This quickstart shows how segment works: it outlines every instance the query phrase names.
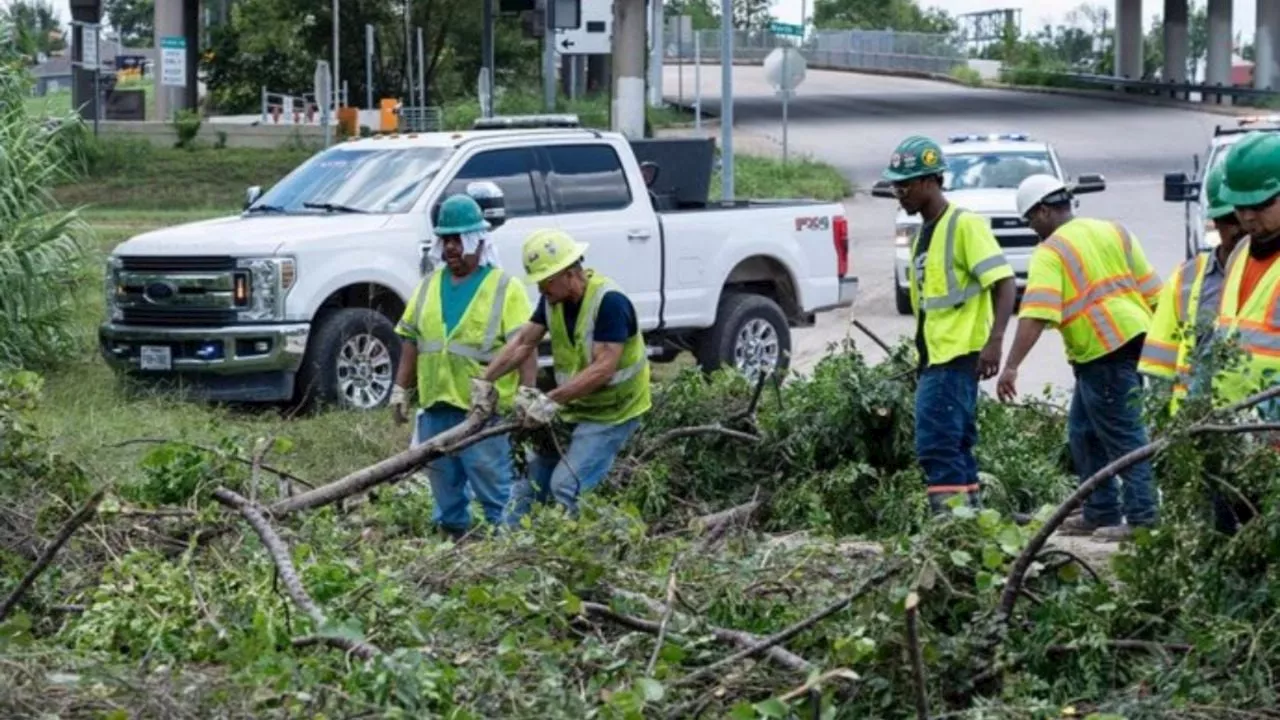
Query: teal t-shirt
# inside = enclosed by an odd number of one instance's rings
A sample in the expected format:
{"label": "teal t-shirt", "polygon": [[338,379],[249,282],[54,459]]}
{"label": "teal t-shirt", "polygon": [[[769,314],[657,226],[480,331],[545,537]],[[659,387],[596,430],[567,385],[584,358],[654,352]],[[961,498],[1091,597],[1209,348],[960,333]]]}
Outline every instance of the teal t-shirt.
{"label": "teal t-shirt", "polygon": [[441,281],[441,306],[446,335],[452,332],[454,328],[462,319],[468,306],[491,269],[489,266],[481,266],[460,282],[456,282],[448,269],[444,269]]}

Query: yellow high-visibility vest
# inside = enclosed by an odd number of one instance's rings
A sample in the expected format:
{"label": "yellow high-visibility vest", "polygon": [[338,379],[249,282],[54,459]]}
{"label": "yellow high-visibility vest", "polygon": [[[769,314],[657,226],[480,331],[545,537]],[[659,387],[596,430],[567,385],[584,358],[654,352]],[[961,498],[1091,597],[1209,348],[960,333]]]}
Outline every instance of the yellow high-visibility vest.
{"label": "yellow high-visibility vest", "polygon": [[1175,414],[1181,401],[1187,395],[1192,371],[1192,359],[1197,337],[1197,323],[1204,323],[1212,327],[1216,320],[1216,311],[1208,317],[1200,317],[1198,312],[1206,274],[1217,262],[1211,252],[1198,254],[1177,267],[1163,288],[1146,337],[1138,368],[1143,374],[1173,381],[1173,396],[1170,402],[1170,412]]}
{"label": "yellow high-visibility vest", "polygon": [[1280,303],[1280,261],[1273,263],[1242,307],[1239,303],[1239,290],[1249,253],[1250,240],[1246,238],[1236,247],[1228,261],[1226,278],[1215,329],[1221,337],[1235,340],[1249,355],[1248,363],[1235,372],[1219,372],[1215,377],[1214,386],[1220,400],[1227,403],[1239,401],[1280,381]]}
{"label": "yellow high-visibility vest", "polygon": [[1149,328],[1162,286],[1161,280],[1148,261],[1140,245],[1125,228],[1116,223],[1086,218],[1073,218],[1035,248],[1031,257],[1027,285],[1019,316],[1044,320],[1061,331],[1069,361],[1078,364],[1088,362],[1115,351]]}
{"label": "yellow high-visibility vest", "polygon": [[[421,282],[396,329],[397,333],[416,343],[418,404],[426,409],[440,402],[464,410],[470,409],[470,380],[482,375],[487,365],[528,320],[532,312],[528,295],[522,284],[496,267],[491,267],[456,325],[446,335],[441,297],[446,268],[442,268]],[[494,382],[499,398],[499,408],[504,412],[512,409],[519,373],[511,372]]]}
{"label": "yellow high-visibility vest", "polygon": [[941,364],[960,356],[981,351],[989,339],[994,318],[993,301],[988,290],[995,282],[1015,275],[985,219],[973,213],[950,204],[937,221],[928,240],[923,287],[919,289],[914,260],[921,237],[918,230],[912,241],[907,271],[911,306],[917,318],[924,314],[924,339],[930,365]]}
{"label": "yellow high-visibility vest", "polygon": [[[589,395],[569,402],[559,414],[567,422],[593,422],[611,425],[621,424],[646,412],[651,408],[650,369],[643,337],[638,330],[625,341],[618,366],[606,385]],[[590,365],[593,357],[595,324],[598,312],[606,291],[622,291],[611,279],[588,268],[586,288],[574,329],[567,328],[562,304],[548,304],[548,320],[555,376],[558,385],[563,385]]]}

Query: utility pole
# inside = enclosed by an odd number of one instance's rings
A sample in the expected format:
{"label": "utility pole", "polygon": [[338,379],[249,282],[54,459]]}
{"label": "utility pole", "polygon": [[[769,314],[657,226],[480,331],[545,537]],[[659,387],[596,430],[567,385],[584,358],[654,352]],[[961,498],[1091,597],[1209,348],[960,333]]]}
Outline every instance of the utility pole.
{"label": "utility pole", "polygon": [[[613,71],[612,129],[630,138],[642,138],[644,134],[645,118],[645,65],[646,5],[645,0],[614,0]],[[723,0],[728,4],[733,0]]]}
{"label": "utility pole", "polygon": [[406,99],[401,102],[404,107],[409,107],[413,105],[414,82],[412,42],[411,37],[411,4],[410,0],[405,0],[404,13],[404,33],[406,88]]}
{"label": "utility pole", "polygon": [[663,107],[663,71],[665,22],[663,0],[650,0],[651,14],[649,73],[649,106],[656,108]]}
{"label": "utility pole", "polygon": [[370,110],[374,109],[373,98],[373,69],[372,71],[374,52],[374,28],[372,24],[366,24],[365,28],[366,44],[366,55],[365,59],[366,79],[366,109]]}
{"label": "utility pole", "polygon": [[483,7],[482,49],[482,68],[488,78],[488,83],[485,90],[486,98],[481,98],[481,107],[489,109],[485,116],[492,115],[493,92],[495,63],[494,22],[493,4],[494,0],[481,0]]}
{"label": "utility pole", "polygon": [[331,90],[333,97],[324,99],[326,103],[332,102],[332,107],[336,110],[339,106],[338,96],[339,90],[342,86],[340,74],[339,59],[339,45],[340,37],[339,22],[340,0],[333,0],[333,40],[333,80],[331,86]]}
{"label": "utility pole", "polygon": [[555,10],[556,0],[545,0],[545,16],[543,40],[543,65],[542,69],[545,112],[554,114],[556,97],[555,66],[556,53],[555,46],[556,39],[555,24]]}
{"label": "utility pole", "polygon": [[722,180],[722,197],[725,202],[732,202],[734,198],[734,164],[732,127],[733,123],[733,98],[732,91],[733,69],[733,0],[721,0],[721,63],[722,69],[721,92],[721,111],[720,116],[722,156],[721,166]]}

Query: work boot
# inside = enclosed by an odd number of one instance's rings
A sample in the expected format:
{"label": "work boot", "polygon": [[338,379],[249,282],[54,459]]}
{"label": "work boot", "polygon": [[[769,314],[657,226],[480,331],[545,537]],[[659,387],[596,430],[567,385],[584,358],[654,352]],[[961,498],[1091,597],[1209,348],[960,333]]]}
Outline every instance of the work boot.
{"label": "work boot", "polygon": [[1058,532],[1063,535],[1074,536],[1094,536],[1097,531],[1104,528],[1111,528],[1120,527],[1120,524],[1110,525],[1103,525],[1086,519],[1083,513],[1069,516],[1059,528]]}
{"label": "work boot", "polygon": [[1120,542],[1131,540],[1136,530],[1144,527],[1151,528],[1151,525],[1131,525],[1126,523],[1120,525],[1106,526],[1098,528],[1092,535],[1093,539],[1100,542]]}

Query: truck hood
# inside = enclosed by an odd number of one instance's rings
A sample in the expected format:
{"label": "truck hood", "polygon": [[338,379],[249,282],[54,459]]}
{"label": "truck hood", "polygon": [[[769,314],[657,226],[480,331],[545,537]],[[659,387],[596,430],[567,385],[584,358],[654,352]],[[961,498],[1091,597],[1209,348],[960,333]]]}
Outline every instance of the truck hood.
{"label": "truck hood", "polygon": [[231,216],[173,226],[138,235],[120,244],[113,250],[113,254],[121,256],[140,255],[179,256],[186,255],[212,255],[251,256],[273,255],[284,250],[289,246],[332,238],[374,232],[386,226],[392,215],[331,214],[302,215]]}
{"label": "truck hood", "polygon": [[[975,213],[986,215],[1016,215],[1016,188],[1007,189],[972,189],[947,192],[946,196],[954,204]],[[922,221],[918,215],[910,216],[899,208],[896,219],[897,224],[918,224]]]}

